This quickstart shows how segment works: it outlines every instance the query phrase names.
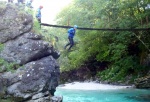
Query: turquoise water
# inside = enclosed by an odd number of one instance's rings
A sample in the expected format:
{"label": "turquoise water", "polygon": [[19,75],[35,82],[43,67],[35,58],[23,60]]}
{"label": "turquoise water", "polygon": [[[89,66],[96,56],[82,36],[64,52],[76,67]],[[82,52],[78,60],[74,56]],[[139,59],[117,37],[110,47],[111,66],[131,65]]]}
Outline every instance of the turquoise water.
{"label": "turquoise water", "polygon": [[78,90],[62,89],[57,89],[57,91],[55,93],[56,96],[63,96],[63,102],[150,102],[150,90],[146,90],[132,89],[126,89],[110,90],[104,90],[94,91],[88,90],[90,91],[86,90]]}

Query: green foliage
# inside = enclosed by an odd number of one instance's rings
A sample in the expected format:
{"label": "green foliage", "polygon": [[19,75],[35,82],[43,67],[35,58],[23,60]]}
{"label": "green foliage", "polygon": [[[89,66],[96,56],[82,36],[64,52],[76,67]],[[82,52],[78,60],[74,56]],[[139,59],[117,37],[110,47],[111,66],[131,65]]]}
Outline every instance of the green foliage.
{"label": "green foliage", "polygon": [[16,69],[20,67],[18,64],[14,63],[9,63],[4,60],[5,59],[0,59],[0,72],[8,71],[12,71],[12,72],[16,70]]}
{"label": "green foliage", "polygon": [[30,8],[27,9],[30,10],[29,13],[30,11],[33,17],[33,23],[34,21],[32,30],[34,33],[41,34],[42,34],[40,25],[38,21],[35,16],[36,11],[34,11]]}
{"label": "green foliage", "polygon": [[0,99],[1,102],[12,102],[12,100],[8,99],[6,100],[4,99]]}
{"label": "green foliage", "polygon": [[4,45],[0,43],[0,53],[3,49]]}
{"label": "green foliage", "polygon": [[32,30],[34,33],[41,34],[40,26],[39,22],[35,19],[34,18],[33,30]]}
{"label": "green foliage", "polygon": [[102,71],[104,72],[99,72],[98,75],[102,80],[115,81],[120,81],[118,80],[126,81],[126,78],[131,75],[133,75],[135,77],[134,75],[136,75],[136,77],[140,77],[141,76],[137,76],[140,70],[141,72],[142,70],[141,68],[143,67],[140,65],[136,65],[139,63],[137,62],[136,62],[132,59],[137,59],[130,56],[128,56],[126,57],[123,59],[121,59],[117,61],[106,70]]}
{"label": "green foliage", "polygon": [[[75,39],[77,42],[74,47],[72,52],[68,53],[64,51],[60,59],[61,65],[61,70],[70,70],[74,68],[78,68],[91,58],[93,58],[99,61],[106,61],[111,63],[108,69],[102,72],[98,72],[98,75],[101,79],[113,81],[118,80],[125,80],[125,76],[126,77],[130,75],[134,77],[130,79],[132,80],[137,77],[144,75],[140,73],[150,69],[142,65],[141,64],[141,58],[145,58],[148,53],[148,49],[150,49],[150,38],[149,31],[133,32],[126,31],[122,32],[116,31],[112,32],[108,31],[87,31],[77,30],[77,33]],[[150,17],[148,16],[150,13],[150,9],[148,8],[146,9],[147,5],[150,3],[149,0],[134,0],[130,1],[118,0],[74,0],[74,2],[64,9],[57,17],[57,23],[63,25],[72,25],[76,24],[80,27],[99,28],[136,28],[149,27],[150,23]],[[137,48],[140,50],[131,54],[130,53],[133,49],[129,49],[129,47],[135,45],[136,42],[138,42]],[[62,34],[61,37],[65,37]],[[144,44],[141,42],[143,40]],[[145,44],[147,47],[146,49]],[[64,43],[64,41],[61,42]]]}

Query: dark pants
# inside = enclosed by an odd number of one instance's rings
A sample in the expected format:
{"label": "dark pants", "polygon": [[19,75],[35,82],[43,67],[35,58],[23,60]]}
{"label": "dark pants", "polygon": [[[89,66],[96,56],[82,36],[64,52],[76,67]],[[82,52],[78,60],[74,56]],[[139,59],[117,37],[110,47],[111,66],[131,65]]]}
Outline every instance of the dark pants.
{"label": "dark pants", "polygon": [[41,18],[36,17],[38,18],[37,19],[40,25],[40,29],[41,27]]}
{"label": "dark pants", "polygon": [[41,23],[41,18],[37,18],[38,22]]}
{"label": "dark pants", "polygon": [[72,37],[68,37],[69,41],[69,43],[65,45],[65,50],[66,48],[66,47],[70,45],[71,46],[67,49],[70,50],[74,44],[74,41]]}

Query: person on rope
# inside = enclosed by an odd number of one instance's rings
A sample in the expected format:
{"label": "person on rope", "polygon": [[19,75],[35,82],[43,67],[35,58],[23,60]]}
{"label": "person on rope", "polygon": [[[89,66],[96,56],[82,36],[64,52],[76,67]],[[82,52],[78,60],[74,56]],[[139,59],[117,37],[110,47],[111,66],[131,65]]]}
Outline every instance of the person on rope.
{"label": "person on rope", "polygon": [[39,9],[38,7],[36,17],[38,21],[40,24],[40,29],[41,27],[41,18],[42,14],[41,16],[41,10],[43,7],[44,6],[39,6]]}
{"label": "person on rope", "polygon": [[[74,40],[73,39],[75,35],[76,32],[76,29],[77,29],[77,25],[74,25],[74,27],[73,28],[71,28],[68,30],[68,40],[69,40],[69,43],[67,43],[65,46],[64,49],[66,49],[68,45],[69,46],[68,51],[70,51],[70,49],[73,47],[74,44]],[[70,46],[69,45],[70,45]]]}

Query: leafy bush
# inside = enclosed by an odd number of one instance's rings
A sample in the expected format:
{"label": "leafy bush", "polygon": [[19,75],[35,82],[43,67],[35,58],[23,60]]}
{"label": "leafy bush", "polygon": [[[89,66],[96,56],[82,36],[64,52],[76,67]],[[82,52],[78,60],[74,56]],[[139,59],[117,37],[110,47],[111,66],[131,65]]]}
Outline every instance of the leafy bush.
{"label": "leafy bush", "polygon": [[[125,77],[131,76],[131,81],[133,78],[142,76],[149,68],[146,69],[146,66],[142,65],[143,60],[148,54],[150,43],[149,31],[85,31],[77,30],[75,41],[79,41],[78,42],[73,49],[73,51],[68,53],[63,53],[63,57],[65,57],[65,59],[62,58],[63,62],[61,65],[63,70],[70,70],[74,68],[78,68],[86,62],[92,58],[100,62],[105,61],[112,63],[107,67],[109,68],[102,72],[98,72],[98,76],[103,80],[109,80],[113,81],[120,80],[124,81]],[[110,0],[112,1],[104,0],[93,0],[95,1],[87,0],[74,0],[74,3],[65,8],[58,16],[58,24],[65,24],[68,19],[70,24],[76,24],[82,27],[97,28],[135,28],[148,27],[150,18],[149,13],[150,9],[145,9],[146,5],[149,4],[148,0],[144,1],[140,0],[134,0],[130,2],[126,2],[118,0]]]}

